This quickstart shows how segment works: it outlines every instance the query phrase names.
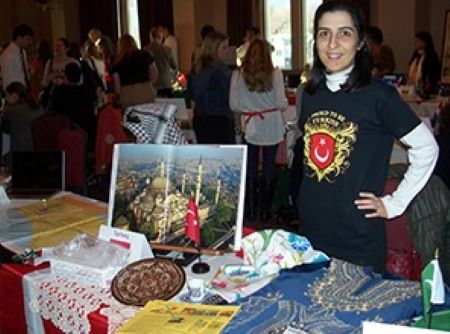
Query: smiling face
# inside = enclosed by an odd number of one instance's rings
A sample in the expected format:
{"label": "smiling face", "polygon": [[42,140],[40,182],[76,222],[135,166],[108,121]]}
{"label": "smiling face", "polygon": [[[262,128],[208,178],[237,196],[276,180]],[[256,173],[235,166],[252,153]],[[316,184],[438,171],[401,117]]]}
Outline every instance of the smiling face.
{"label": "smiling face", "polygon": [[336,11],[334,12],[327,12],[323,14],[318,23],[317,33],[315,37],[315,43],[318,56],[329,73],[336,73],[346,69],[350,66],[354,64],[354,58],[361,44],[359,38],[356,28],[349,13],[342,11]]}

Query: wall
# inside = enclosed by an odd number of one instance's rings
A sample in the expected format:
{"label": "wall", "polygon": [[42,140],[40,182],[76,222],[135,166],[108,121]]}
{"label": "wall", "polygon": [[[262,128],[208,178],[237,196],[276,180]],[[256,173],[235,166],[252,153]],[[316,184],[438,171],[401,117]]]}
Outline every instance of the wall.
{"label": "wall", "polygon": [[186,73],[190,68],[190,55],[192,52],[192,46],[196,44],[195,35],[196,37],[195,16],[195,0],[173,0],[174,22],[174,33],[177,38],[178,42],[179,66],[182,71]]}
{"label": "wall", "polygon": [[442,56],[442,44],[444,36],[443,35],[445,20],[445,16],[446,10],[450,10],[450,0],[431,0],[430,10],[430,14],[432,18],[431,23],[430,31],[434,39],[435,46],[437,51],[440,56]]}
{"label": "wall", "polygon": [[414,48],[415,20],[416,11],[413,1],[407,1],[411,6],[405,6],[406,1],[402,0],[373,0],[371,3],[371,13],[370,24],[377,26],[383,31],[384,37],[384,43],[392,47],[394,53],[396,64],[396,72],[407,73],[408,63]]}
{"label": "wall", "polygon": [[210,24],[214,26],[218,31],[225,33],[227,32],[226,13],[226,0],[211,0],[207,1],[201,0],[196,0],[195,24],[196,28],[196,43],[200,43],[200,29],[206,24]]}
{"label": "wall", "polygon": [[[409,1],[399,0],[371,0],[371,15],[370,20],[371,24],[380,27],[384,33],[385,43],[391,46],[394,52],[397,67],[396,71],[406,73],[408,68],[408,63],[414,48],[414,36],[417,31],[426,30],[432,34],[438,55],[441,55],[442,48],[443,30],[445,14],[445,10],[450,10],[450,0],[413,0]],[[410,6],[405,6],[406,2]]]}
{"label": "wall", "polygon": [[180,68],[185,74],[191,70],[191,56],[195,45],[199,43],[200,39],[200,30],[203,25],[207,24],[211,24],[219,30],[226,33],[226,0],[173,0],[174,20],[174,31],[178,41]]}
{"label": "wall", "polygon": [[28,24],[34,31],[36,43],[43,38],[50,40],[52,35],[52,31],[50,14],[50,10],[43,11],[40,7],[36,5],[34,0],[1,0],[0,21],[0,43],[2,44],[10,41],[12,32],[15,26],[22,23]]}
{"label": "wall", "polygon": [[0,38],[0,43],[2,44],[10,40],[12,31],[16,25],[23,23],[27,24],[34,30],[35,36],[34,35],[35,46],[42,39],[46,39],[51,42],[60,37],[66,37],[71,41],[80,42],[79,5],[78,0],[62,0],[56,1],[54,5],[45,9],[37,5],[34,0],[1,0],[0,23],[1,21]]}

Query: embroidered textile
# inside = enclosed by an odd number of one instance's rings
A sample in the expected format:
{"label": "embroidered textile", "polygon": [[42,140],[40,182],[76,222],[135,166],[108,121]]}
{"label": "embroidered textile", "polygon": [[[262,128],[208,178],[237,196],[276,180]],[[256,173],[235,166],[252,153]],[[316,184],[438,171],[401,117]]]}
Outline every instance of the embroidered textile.
{"label": "embroidered textile", "polygon": [[308,293],[314,303],[322,306],[328,309],[336,309],[340,311],[359,312],[365,312],[388,307],[414,297],[420,297],[420,287],[419,282],[403,280],[374,280],[372,276],[367,275],[364,267],[352,265],[342,261],[336,260],[330,263],[329,269],[323,278],[319,279],[308,289]]}
{"label": "embroidered textile", "polygon": [[240,311],[225,329],[223,334],[240,333],[280,333],[290,329],[297,332],[318,333],[362,333],[361,323],[365,320],[389,323],[403,323],[416,316],[421,314],[420,285],[416,282],[383,279],[380,275],[373,272],[370,268],[357,266],[343,261],[333,259],[328,267],[323,265],[314,264],[298,266],[290,270],[283,270],[277,279],[251,296],[239,302],[241,306]]}
{"label": "embroidered textile", "polygon": [[108,318],[108,333],[113,333],[126,321],[131,318],[138,312],[139,308],[129,306],[125,306],[115,300],[111,294],[109,288],[101,288],[97,286],[85,284],[73,281],[69,275],[49,271],[48,273],[44,273],[38,278],[34,280],[32,288],[33,292],[30,307],[33,311],[38,312],[44,319],[49,320],[59,329],[65,333],[81,334],[90,332],[90,324],[87,316],[101,307],[100,313]]}
{"label": "embroidered textile", "polygon": [[262,230],[251,234],[245,237],[241,243],[244,255],[244,262],[248,265],[227,265],[221,266],[215,274],[210,284],[210,288],[220,295],[230,303],[250,295],[263,287],[275,279],[281,269],[291,268],[304,263],[317,263],[330,260],[324,253],[313,250],[312,246],[306,238],[293,233],[282,230]]}
{"label": "embroidered textile", "polygon": [[103,302],[108,300],[109,289],[91,285],[86,285],[73,281],[66,277],[56,274],[50,273],[46,279],[34,285],[36,300],[32,301],[43,318],[47,320],[51,320],[53,324],[65,333],[90,333],[90,325],[87,318],[88,314],[98,309]]}
{"label": "embroidered textile", "polygon": [[263,275],[269,275],[278,273],[281,269],[285,269],[306,263],[316,263],[330,260],[323,252],[313,250],[310,242],[306,238],[293,233],[282,230],[263,230],[251,234],[245,237],[241,242],[244,255],[244,262],[254,267],[257,271]]}

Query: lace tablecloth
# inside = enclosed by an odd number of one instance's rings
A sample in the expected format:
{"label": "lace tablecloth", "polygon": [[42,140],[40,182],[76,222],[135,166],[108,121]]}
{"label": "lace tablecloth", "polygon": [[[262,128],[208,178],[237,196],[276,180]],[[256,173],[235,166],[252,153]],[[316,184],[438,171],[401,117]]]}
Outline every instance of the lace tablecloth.
{"label": "lace tablecloth", "polygon": [[59,329],[65,333],[89,333],[91,328],[88,318],[89,314],[100,309],[100,313],[108,318],[108,333],[114,333],[117,328],[127,320],[133,317],[140,310],[137,307],[127,306],[117,302],[111,294],[109,288],[101,288],[97,286],[84,284],[80,282],[73,281],[70,276],[60,272],[56,273],[48,269],[34,272],[24,277],[24,287],[28,292],[28,305],[29,313],[35,313],[27,317],[32,317],[38,314],[44,319],[49,320]]}

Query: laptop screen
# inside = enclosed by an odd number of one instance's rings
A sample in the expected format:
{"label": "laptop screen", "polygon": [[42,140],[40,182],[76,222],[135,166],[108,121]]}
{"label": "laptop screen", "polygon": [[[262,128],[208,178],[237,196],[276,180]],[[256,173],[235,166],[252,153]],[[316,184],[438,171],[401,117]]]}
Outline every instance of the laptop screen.
{"label": "laptop screen", "polygon": [[26,190],[35,191],[50,189],[61,190],[65,190],[65,162],[64,151],[56,150],[48,150],[44,151],[20,151],[12,152],[11,181],[11,190],[14,191]]}

